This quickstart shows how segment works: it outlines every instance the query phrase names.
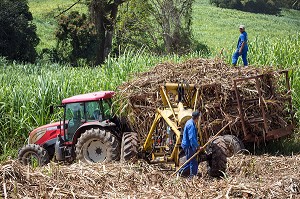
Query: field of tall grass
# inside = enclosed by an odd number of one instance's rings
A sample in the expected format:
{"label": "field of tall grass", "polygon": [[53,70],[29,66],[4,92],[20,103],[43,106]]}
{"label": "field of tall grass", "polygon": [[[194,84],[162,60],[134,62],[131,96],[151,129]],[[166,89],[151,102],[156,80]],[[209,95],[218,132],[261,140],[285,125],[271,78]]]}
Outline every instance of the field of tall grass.
{"label": "field of tall grass", "polygon": [[[156,64],[165,61],[180,62],[190,58],[196,58],[201,56],[196,51],[181,57],[175,55],[163,56],[159,57],[143,50],[138,51],[128,50],[118,58],[110,57],[103,66],[94,68],[84,67],[73,68],[66,65],[53,64],[42,60],[36,64],[20,64],[0,58],[0,161],[9,156],[15,156],[19,147],[23,145],[29,133],[33,128],[47,123],[55,119],[59,119],[59,115],[49,116],[49,105],[54,104],[59,104],[63,98],[77,94],[101,90],[115,90],[118,85],[132,77],[136,73],[147,70]],[[260,66],[273,66],[280,69],[287,68],[292,69],[291,73],[293,101],[296,111],[297,122],[300,117],[300,77],[300,12],[285,10],[280,17],[246,13],[239,11],[216,8],[208,4],[208,1],[199,1],[195,1],[193,30],[195,37],[201,42],[209,46],[211,53],[210,57],[220,57],[229,63],[238,37],[238,26],[241,22],[246,25],[249,38],[249,61],[251,65]],[[64,7],[73,4],[71,0],[66,1],[58,0],[51,1],[29,0],[29,4],[38,30],[38,35],[42,38],[38,49],[55,46],[55,42],[52,34],[55,28],[55,21],[53,17]],[[77,9],[83,9],[82,5]]]}

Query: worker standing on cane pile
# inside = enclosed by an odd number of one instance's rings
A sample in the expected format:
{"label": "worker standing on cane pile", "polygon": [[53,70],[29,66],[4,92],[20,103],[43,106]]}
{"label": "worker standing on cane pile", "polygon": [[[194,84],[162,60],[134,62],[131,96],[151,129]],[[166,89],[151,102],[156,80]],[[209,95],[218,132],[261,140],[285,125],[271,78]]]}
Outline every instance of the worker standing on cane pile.
{"label": "worker standing on cane pile", "polygon": [[[192,118],[186,122],[184,129],[182,141],[181,146],[183,149],[185,153],[187,161],[190,157],[192,157],[198,150],[202,150],[198,143],[198,135],[197,128],[196,128],[200,115],[199,111],[196,111],[192,113]],[[184,174],[188,172],[189,169],[189,178],[191,178],[197,175],[198,171],[198,165],[197,158],[195,157],[181,169],[180,168],[179,174]]]}

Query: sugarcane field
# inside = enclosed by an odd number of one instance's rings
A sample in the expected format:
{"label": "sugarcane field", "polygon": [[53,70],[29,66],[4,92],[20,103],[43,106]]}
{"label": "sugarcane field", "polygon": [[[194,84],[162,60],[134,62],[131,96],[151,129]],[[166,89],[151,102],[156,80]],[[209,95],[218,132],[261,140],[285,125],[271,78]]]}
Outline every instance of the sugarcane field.
{"label": "sugarcane field", "polygon": [[294,0],[175,0],[132,0],[128,1],[80,0],[0,0],[0,199],[64,199],[125,198],[129,199],[156,198],[263,199],[300,199],[300,1]]}

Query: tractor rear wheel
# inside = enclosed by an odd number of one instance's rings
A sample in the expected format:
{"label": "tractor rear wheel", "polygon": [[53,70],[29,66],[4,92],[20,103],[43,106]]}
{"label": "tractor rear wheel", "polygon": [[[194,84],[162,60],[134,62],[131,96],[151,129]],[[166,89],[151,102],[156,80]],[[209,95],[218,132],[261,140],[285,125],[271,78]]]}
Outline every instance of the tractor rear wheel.
{"label": "tractor rear wheel", "polygon": [[121,161],[128,161],[133,159],[137,157],[138,151],[138,137],[137,133],[133,132],[124,132],[122,137],[121,150]]}
{"label": "tractor rear wheel", "polygon": [[225,135],[223,136],[222,136],[225,141],[226,145],[228,150],[227,157],[231,157],[236,154],[240,153],[245,149],[244,145],[240,139],[233,135]]}
{"label": "tractor rear wheel", "polygon": [[92,129],[94,128],[87,130],[81,136],[78,140],[78,141],[76,145],[76,155],[77,159],[83,161],[81,162],[89,163],[108,162],[116,160],[118,160],[120,156],[120,148],[119,143],[116,137],[109,131],[104,129],[98,129],[100,128]]}
{"label": "tractor rear wheel", "polygon": [[47,150],[46,150],[40,146],[35,144],[28,144],[20,149],[18,153],[18,159],[22,164],[27,165],[31,165],[32,167],[41,166],[42,166],[50,162],[49,157]]}
{"label": "tractor rear wheel", "polygon": [[215,177],[219,177],[223,176],[226,170],[227,166],[227,147],[224,139],[222,138],[224,137],[219,136],[211,142],[207,149],[208,155],[208,171],[209,175]]}

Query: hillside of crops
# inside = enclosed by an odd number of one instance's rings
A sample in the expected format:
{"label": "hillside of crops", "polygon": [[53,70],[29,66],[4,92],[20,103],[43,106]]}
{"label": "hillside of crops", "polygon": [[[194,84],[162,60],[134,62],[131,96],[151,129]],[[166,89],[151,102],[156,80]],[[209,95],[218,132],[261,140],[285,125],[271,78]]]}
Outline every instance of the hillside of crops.
{"label": "hillside of crops", "polygon": [[[48,107],[52,104],[59,104],[63,98],[76,94],[101,90],[115,90],[117,86],[133,77],[139,72],[146,71],[157,64],[165,61],[180,62],[201,56],[196,51],[181,57],[176,55],[164,56],[158,56],[143,50],[128,50],[118,58],[110,57],[102,67],[90,68],[88,66],[73,68],[66,65],[53,64],[43,60],[35,64],[21,64],[8,62],[1,57],[0,62],[0,161],[9,156],[15,157],[17,151],[26,141],[29,132],[36,127],[61,118],[60,113],[50,116]],[[284,10],[281,16],[270,16],[258,14],[245,13],[240,11],[222,9],[211,6],[207,1],[196,1],[194,7],[193,29],[195,38],[211,48],[211,58],[220,58],[229,63],[238,35],[238,25],[244,23],[249,36],[249,61],[252,66],[274,66],[280,68],[288,68],[293,69],[291,73],[294,106],[299,110],[300,104],[300,47],[300,11]],[[55,46],[55,40],[53,34],[55,30],[55,16],[74,2],[57,0],[51,1],[29,0],[29,5],[33,15],[41,41],[38,50]],[[79,4],[73,8],[85,11],[84,5]],[[296,112],[297,121],[299,120],[300,112]]]}

